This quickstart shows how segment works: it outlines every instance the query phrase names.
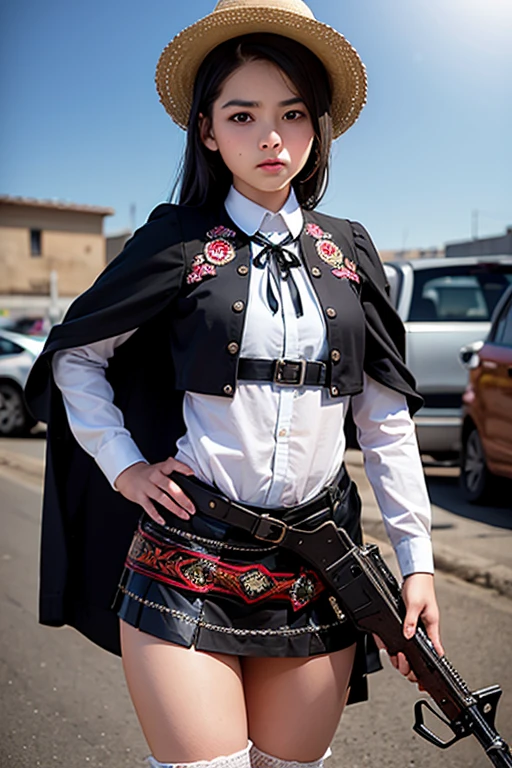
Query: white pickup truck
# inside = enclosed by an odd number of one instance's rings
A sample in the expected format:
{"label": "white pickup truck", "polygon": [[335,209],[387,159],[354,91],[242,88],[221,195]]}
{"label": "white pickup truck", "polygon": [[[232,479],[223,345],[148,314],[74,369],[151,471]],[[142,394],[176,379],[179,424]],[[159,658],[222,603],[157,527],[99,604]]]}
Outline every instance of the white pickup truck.
{"label": "white pickup truck", "polygon": [[461,430],[461,400],[467,379],[467,373],[459,359],[460,348],[469,343],[485,339],[489,331],[492,312],[506,288],[512,283],[512,256],[484,256],[482,257],[430,258],[407,261],[386,262],[384,266],[389,283],[391,298],[406,326],[406,361],[416,379],[419,391],[425,400],[425,406],[415,415],[420,451],[438,460],[454,459],[460,450]]}

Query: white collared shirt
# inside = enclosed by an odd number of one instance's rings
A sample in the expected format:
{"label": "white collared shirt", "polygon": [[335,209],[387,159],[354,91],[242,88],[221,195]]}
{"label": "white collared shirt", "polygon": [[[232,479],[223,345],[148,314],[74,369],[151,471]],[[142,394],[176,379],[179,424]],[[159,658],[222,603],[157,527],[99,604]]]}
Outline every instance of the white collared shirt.
{"label": "white collared shirt", "polygon": [[[325,387],[309,386],[298,388],[281,387],[271,382],[239,381],[233,398],[185,392],[183,406],[186,433],[178,440],[175,458],[191,467],[199,478],[213,484],[233,500],[263,507],[291,506],[310,500],[334,479],[342,463],[345,450],[344,421],[350,400],[349,396],[332,399]],[[352,407],[367,471],[403,575],[418,571],[433,572],[430,536],[430,507],[412,420],[404,396],[365,376],[363,393],[352,397]],[[55,380],[62,392],[71,430],[82,448],[93,456],[113,487],[117,476],[127,467],[145,459],[124,426],[123,415],[113,403],[113,392],[104,374],[114,350],[131,336],[134,331],[85,346],[56,353],[52,362]],[[267,268],[258,268],[251,262],[247,310],[240,355],[246,358],[327,360],[326,328],[319,303],[304,265],[292,269],[303,307],[303,315],[297,318],[288,285],[272,270],[273,290],[280,306],[273,315],[267,303]],[[303,214],[293,191],[278,214],[266,210],[231,188],[224,205],[233,222],[249,236],[257,232],[278,243],[290,233],[297,238],[303,226]],[[260,252],[260,245],[251,244],[252,259]],[[287,246],[299,253],[298,243]]]}

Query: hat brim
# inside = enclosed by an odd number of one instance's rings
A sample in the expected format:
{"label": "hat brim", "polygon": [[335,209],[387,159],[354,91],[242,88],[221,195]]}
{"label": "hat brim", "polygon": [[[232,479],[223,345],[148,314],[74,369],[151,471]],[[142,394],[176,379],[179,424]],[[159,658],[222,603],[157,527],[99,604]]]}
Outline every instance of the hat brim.
{"label": "hat brim", "polygon": [[345,37],[331,27],[312,18],[266,6],[253,6],[242,9],[233,8],[215,12],[183,30],[166,46],[159,59],[156,71],[156,85],[162,104],[173,120],[183,129],[187,128],[191,106],[194,82],[199,66],[208,53],[224,41],[243,35],[259,32],[271,33],[291,38],[308,48],[321,60],[330,76],[333,96],[332,105],[333,137],[336,138],[346,131],[357,119],[366,101],[367,81],[365,68],[358,54]]}

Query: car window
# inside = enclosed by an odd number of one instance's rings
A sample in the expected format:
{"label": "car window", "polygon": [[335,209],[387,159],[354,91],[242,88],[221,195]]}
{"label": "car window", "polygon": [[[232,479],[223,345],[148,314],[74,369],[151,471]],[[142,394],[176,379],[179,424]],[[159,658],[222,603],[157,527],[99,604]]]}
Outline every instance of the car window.
{"label": "car window", "polygon": [[9,340],[0,337],[0,356],[4,356],[18,354],[24,351],[22,347],[16,344]]}
{"label": "car window", "polygon": [[493,342],[500,345],[512,347],[512,296],[505,306],[498,319],[495,328],[493,336]]}
{"label": "car window", "polygon": [[438,267],[431,269],[415,270],[413,295],[408,319],[412,321],[445,322],[449,321],[480,322],[489,320],[497,303],[506,289],[512,282],[512,265],[508,264],[482,264],[447,267]]}

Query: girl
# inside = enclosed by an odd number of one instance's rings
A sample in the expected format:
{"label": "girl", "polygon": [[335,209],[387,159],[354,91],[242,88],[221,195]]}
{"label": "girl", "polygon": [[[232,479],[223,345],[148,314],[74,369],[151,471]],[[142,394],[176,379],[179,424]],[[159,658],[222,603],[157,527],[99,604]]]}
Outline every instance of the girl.
{"label": "girl", "polygon": [[[272,542],[264,542],[208,516],[208,504],[227,499],[289,522],[316,525],[331,516],[360,542],[359,498],[343,467],[345,417],[350,403],[365,461],[404,579],[405,633],[411,637],[420,615],[441,654],[433,581],[428,501],[410,414],[422,403],[403,361],[403,329],[387,298],[384,274],[371,240],[361,225],[312,212],[325,191],[331,141],[353,124],[365,102],[366,77],[357,53],[338,32],[316,21],[302,0],[221,0],[214,12],[177,36],[164,51],[157,66],[157,85],[164,108],[188,133],[178,205],[162,204],[87,292],[75,301],[62,324],[54,328],[30,378],[26,394],[35,414],[48,420],[48,455],[42,549],[41,622],[54,625],[71,624],[108,650],[119,652],[117,614],[126,680],[156,768],[179,764],[276,768],[305,764],[321,767],[346,702],[366,699],[365,674],[376,667],[368,639],[359,635],[311,568]],[[402,673],[415,680],[403,656],[392,660]]]}

